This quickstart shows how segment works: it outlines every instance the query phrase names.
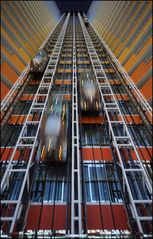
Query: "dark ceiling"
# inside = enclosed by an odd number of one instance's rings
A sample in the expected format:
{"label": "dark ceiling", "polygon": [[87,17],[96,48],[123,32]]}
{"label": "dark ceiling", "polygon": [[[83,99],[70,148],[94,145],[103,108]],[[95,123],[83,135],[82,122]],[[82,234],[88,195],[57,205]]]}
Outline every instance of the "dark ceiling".
{"label": "dark ceiling", "polygon": [[59,1],[55,1],[58,7],[62,14],[63,13],[66,11],[79,11],[79,12],[81,11],[85,13],[85,14],[87,13],[92,1],[84,0],[86,1],[79,1],[81,0],[75,1],[71,0],[67,1],[62,1],[63,0]]}

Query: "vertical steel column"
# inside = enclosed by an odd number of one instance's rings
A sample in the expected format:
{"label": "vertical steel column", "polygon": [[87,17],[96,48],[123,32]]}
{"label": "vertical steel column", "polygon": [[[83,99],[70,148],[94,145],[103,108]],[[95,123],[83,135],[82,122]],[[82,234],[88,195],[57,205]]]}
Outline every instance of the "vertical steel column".
{"label": "vertical steel column", "polygon": [[74,236],[78,235],[78,237],[81,236],[82,232],[82,217],[81,198],[81,180],[80,169],[81,165],[80,161],[79,142],[79,133],[78,104],[77,80],[76,65],[76,52],[75,31],[75,13],[73,13],[73,76],[72,81],[73,79],[72,86],[72,162],[71,183],[71,235]]}
{"label": "vertical steel column", "polygon": [[[17,200],[5,200],[5,199],[1,201],[2,205],[11,205],[11,204],[15,205],[15,209],[12,216],[1,217],[1,221],[9,221],[11,224],[10,229],[10,233],[12,233],[17,219],[20,215],[21,210],[22,206],[22,198],[24,190],[26,186],[29,182],[29,172],[36,147],[38,138],[38,135],[46,105],[49,97],[50,91],[52,87],[53,81],[59,59],[60,53],[62,48],[66,30],[69,20],[70,14],[68,14],[56,43],[54,49],[47,66],[39,86],[34,98],[31,106],[29,111],[27,115],[22,129],[17,142],[14,149],[6,170],[2,179],[1,184],[1,192],[3,192],[10,182],[12,174],[16,173],[20,173],[20,172],[24,174],[22,184],[19,195]],[[14,165],[13,162],[15,158],[16,152],[21,149],[28,150],[30,149],[29,159],[24,168],[20,168],[14,169]],[[37,131],[36,129],[35,135],[31,136],[26,135],[28,125],[33,125],[34,123],[37,127]],[[31,116],[35,113],[40,116],[40,120],[31,120]],[[43,103],[37,102],[42,95],[45,99]]]}
{"label": "vertical steel column", "polygon": [[[139,173],[145,182],[145,188],[147,188],[151,196],[152,189],[151,182],[147,174],[143,164],[140,158],[136,148],[130,134],[124,119],[110,85],[100,60],[94,47],[87,30],[84,24],[80,14],[78,14],[82,30],[90,58],[96,79],[97,83],[101,96],[102,100],[102,104],[106,115],[109,127],[110,134],[112,139],[112,143],[117,153],[120,165],[127,189],[130,201],[130,204],[133,217],[136,221],[140,232],[143,233],[143,228],[141,224],[142,221],[148,221],[152,220],[152,216],[139,216],[139,211],[138,213],[137,205],[142,203],[145,204],[151,204],[151,198],[143,201],[143,195],[141,194],[138,200],[135,199],[132,192],[132,187],[129,182],[128,177],[129,173],[133,175]],[[136,163],[130,165],[123,160],[120,149],[121,150],[125,148],[131,148],[135,154],[136,158]],[[123,136],[116,135],[113,125],[122,126],[123,130]],[[112,120],[111,115],[115,115],[119,115],[116,120]],[[111,103],[110,103],[108,99],[111,99]]]}

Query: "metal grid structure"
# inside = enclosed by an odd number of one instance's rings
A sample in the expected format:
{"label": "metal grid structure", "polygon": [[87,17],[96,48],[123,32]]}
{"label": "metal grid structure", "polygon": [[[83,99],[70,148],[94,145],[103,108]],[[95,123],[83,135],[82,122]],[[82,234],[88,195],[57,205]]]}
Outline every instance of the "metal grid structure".
{"label": "metal grid structure", "polygon": [[[108,52],[110,57],[113,62],[117,67],[118,71],[121,72],[126,81],[129,86],[129,89],[134,92],[134,94],[140,103],[144,110],[144,114],[148,115],[148,116],[152,117],[152,109],[151,107],[142,94],[138,89],[137,87],[132,80],[123,67],[117,59],[113,53],[109,48],[108,46],[99,34],[94,28],[92,25],[93,24],[90,24],[93,30],[96,34],[105,48]],[[86,16],[85,13],[84,16]],[[130,91],[129,92],[130,94]]]}
{"label": "metal grid structure", "polygon": [[[51,88],[52,88],[53,80],[57,65],[65,34],[69,19],[70,14],[68,14],[60,34],[58,38],[52,54],[49,61],[41,81],[27,116],[15,147],[1,182],[1,188],[2,192],[7,187],[8,187],[10,182],[12,173],[24,172],[24,175],[22,185],[18,199],[19,200],[2,200],[1,203],[6,206],[11,204],[15,205],[14,215],[10,217],[2,217],[1,220],[3,221],[7,221],[11,222],[10,233],[13,233],[14,226],[22,206],[21,202],[24,189],[27,183],[28,190],[29,192],[29,169],[30,169],[37,142],[37,139],[43,115],[49,95]],[[15,168],[15,165],[13,163],[16,152],[21,149],[28,150],[30,147],[30,152],[28,162],[24,168]],[[28,125],[36,125],[37,129],[34,136],[29,136],[26,134]],[[38,119],[30,120],[30,116],[36,114]],[[44,100],[43,104],[38,102],[38,101],[42,96]]]}
{"label": "metal grid structure", "polygon": [[[2,175],[2,209],[6,207],[6,215],[1,217],[5,233],[18,233],[19,238],[26,236],[30,238],[113,238],[131,238],[138,233],[141,239],[147,232],[147,226],[150,231],[150,224],[143,228],[142,222],[151,222],[152,216],[145,214],[151,207],[151,173],[150,162],[144,157],[152,158],[148,147],[149,143],[140,132],[139,128],[135,131],[130,129],[130,122],[126,116],[132,106],[124,105],[124,97],[131,94],[130,88],[136,90],[130,80],[126,80],[128,85],[127,90],[129,94],[123,96],[125,83],[121,78],[122,83],[118,85],[114,79],[108,77],[115,68],[110,64],[117,61],[110,51],[101,39],[102,44],[99,48],[99,38],[92,26],[85,27],[83,20],[85,15],[68,13],[62,16],[58,24],[63,20],[57,32],[50,34],[39,49],[43,49],[47,42],[48,57],[50,58],[43,75],[39,80],[34,79],[28,86],[24,80],[21,85],[25,84],[26,91],[19,90],[20,95],[24,95],[20,100],[26,99],[25,103],[20,101],[15,110],[17,118],[16,123],[4,128],[3,137],[10,128],[9,136],[13,132],[11,137],[7,136],[2,151],[2,157],[6,149],[13,150],[7,157],[6,161],[2,164],[4,171]],[[68,162],[63,166],[50,166],[43,164],[40,158],[39,146],[41,125],[45,114],[46,104],[48,108],[51,95],[66,100],[70,107],[70,116],[67,123],[72,127],[67,135],[70,140]],[[93,117],[86,112],[82,112],[81,105],[82,96],[80,82],[86,80],[87,76],[92,79],[99,92],[101,108],[99,113],[93,113],[94,117],[98,117],[97,122],[93,123]],[[130,207],[130,212],[126,210],[128,230],[117,230],[114,206],[121,206],[125,208],[127,203]],[[30,209],[36,206],[40,212],[38,218],[38,226],[34,225],[36,230],[30,230],[24,226],[29,215],[22,217],[22,211],[26,206],[26,213],[30,215]],[[66,226],[60,230],[53,227],[56,209],[61,206],[67,210],[67,215],[58,214],[59,218],[65,221]],[[86,209],[93,206],[93,211],[98,205],[99,211],[100,229],[90,226],[92,219]],[[52,221],[49,230],[41,230],[40,223],[43,217],[43,209],[47,207],[53,210],[46,219]],[[147,118],[150,113],[150,109],[137,90],[134,93],[145,112]],[[17,190],[17,198],[9,196],[9,189],[20,176],[19,188]],[[110,208],[111,217],[109,219],[113,222],[109,230],[105,224],[107,216],[104,211],[105,206]],[[105,153],[105,147],[111,149],[113,161],[109,162]],[[138,144],[142,139],[146,152],[145,156],[140,158],[141,148]],[[14,94],[11,94],[11,100],[4,101],[3,108],[11,106]],[[82,152],[88,148],[91,156],[86,160]],[[30,197],[28,203],[22,202],[25,193]],[[17,229],[16,225],[19,219],[24,225]],[[121,65],[117,62],[117,72],[122,72]],[[96,148],[101,152],[97,161]],[[84,124],[86,114],[89,119],[88,123]],[[135,123],[132,112],[130,116],[134,125]],[[144,117],[143,126],[149,122]],[[142,204],[145,213],[141,215],[141,208]],[[9,224],[9,229],[5,227],[5,222]],[[99,216],[93,213],[94,220]],[[20,117],[24,116],[24,120],[19,121]],[[118,89],[121,95],[118,99]],[[142,112],[138,117],[143,118]],[[139,189],[142,181],[142,190]],[[92,34],[94,31],[95,41]],[[104,55],[106,48],[108,52]],[[125,73],[124,77],[129,79]],[[17,84],[15,91],[19,88]],[[97,50],[101,48],[101,53]],[[141,136],[138,141],[137,136]],[[134,231],[131,226],[133,223]],[[22,227],[25,231],[21,232]]]}
{"label": "metal grid structure", "polygon": [[[141,203],[148,204],[152,203],[151,197],[151,193],[152,189],[151,180],[147,174],[139,155],[130,134],[124,119],[114,95],[106,75],[95,49],[87,30],[84,24],[80,14],[78,12],[78,15],[84,36],[84,37],[90,58],[96,78],[98,87],[101,95],[103,107],[106,115],[109,126],[110,133],[110,137],[112,137],[112,145],[116,150],[118,157],[120,165],[121,166],[125,184],[127,188],[131,204],[132,213],[134,218],[137,222],[140,232],[144,233],[143,232],[141,221],[147,220],[151,221],[153,217],[147,216],[139,216],[136,205]],[[146,185],[144,185],[150,192],[150,200],[143,200],[143,194],[139,200],[134,200],[128,179],[128,174],[130,173],[134,174],[138,173],[139,172],[142,178],[144,178]],[[123,161],[121,153],[121,149],[128,148],[134,151],[137,158],[137,162],[131,165]],[[113,125],[122,125],[123,131],[123,135],[115,135],[114,129]],[[120,117],[115,117],[115,121],[111,116],[116,114]]]}
{"label": "metal grid structure", "polygon": [[78,96],[77,87],[78,89],[77,83],[76,62],[76,52],[75,31],[75,14],[73,14],[73,64],[72,93],[72,160],[71,165],[72,163],[71,180],[71,234],[80,237],[82,233],[82,222],[81,195],[81,187],[80,162],[79,139],[79,132],[78,111]]}
{"label": "metal grid structure", "polygon": [[[30,66],[29,64],[28,64],[22,73],[17,80],[13,85],[9,92],[5,97],[1,103],[1,109],[2,111],[6,111],[8,106],[11,104],[12,99],[14,99],[14,96],[17,90],[20,89],[20,88],[25,81],[25,78],[28,72],[29,72]],[[57,27],[59,23],[60,23],[64,16],[64,14],[63,14],[60,19],[59,21],[52,30],[48,36],[42,44],[39,49],[43,49],[43,48],[53,33]]]}
{"label": "metal grid structure", "polygon": [[[29,77],[27,77],[30,69],[30,64],[28,64],[24,70],[10,90],[1,103],[1,109],[3,116],[2,114],[1,122],[3,126],[7,121],[12,111],[12,102],[14,107],[17,101],[18,101],[30,79],[30,75]],[[64,16],[64,14],[63,14],[60,19],[59,21],[52,30],[39,49],[41,50],[45,46],[48,41],[59,24],[62,20]]]}

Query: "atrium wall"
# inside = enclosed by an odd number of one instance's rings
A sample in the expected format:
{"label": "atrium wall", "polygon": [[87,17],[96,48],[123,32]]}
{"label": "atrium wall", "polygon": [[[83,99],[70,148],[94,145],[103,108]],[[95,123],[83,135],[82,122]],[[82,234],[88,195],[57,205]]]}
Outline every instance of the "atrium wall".
{"label": "atrium wall", "polygon": [[93,1],[88,12],[89,19],[95,28],[112,51],[123,66],[134,82],[141,91],[144,96],[148,101],[151,105],[152,99],[152,1]]}
{"label": "atrium wall", "polygon": [[1,90],[1,98],[3,99],[6,95],[21,73],[30,61],[34,56],[43,42],[55,25],[59,19],[61,15],[54,1],[2,1],[1,6]]}

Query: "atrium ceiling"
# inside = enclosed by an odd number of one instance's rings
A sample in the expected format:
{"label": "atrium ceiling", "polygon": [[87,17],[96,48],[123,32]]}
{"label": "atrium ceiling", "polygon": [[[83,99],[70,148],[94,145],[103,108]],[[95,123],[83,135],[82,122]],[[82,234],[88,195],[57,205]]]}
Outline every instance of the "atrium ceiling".
{"label": "atrium ceiling", "polygon": [[87,13],[92,1],[87,0],[85,1],[74,1],[70,0],[72,1],[68,0],[70,1],[55,1],[58,7],[62,14],[63,13],[66,11],[82,11],[86,14]]}

